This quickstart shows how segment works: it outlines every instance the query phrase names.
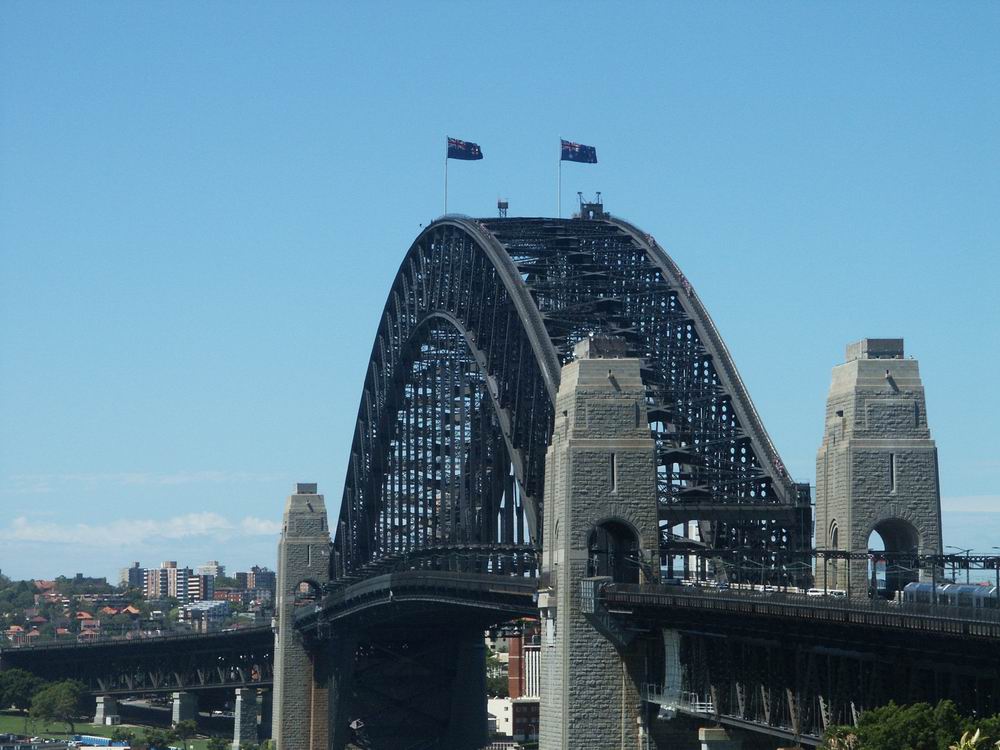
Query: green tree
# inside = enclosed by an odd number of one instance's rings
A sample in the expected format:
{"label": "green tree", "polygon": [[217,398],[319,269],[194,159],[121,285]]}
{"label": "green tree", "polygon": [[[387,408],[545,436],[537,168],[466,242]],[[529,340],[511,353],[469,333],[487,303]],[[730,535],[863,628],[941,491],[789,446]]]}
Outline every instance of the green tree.
{"label": "green tree", "polygon": [[197,726],[195,721],[190,719],[178,722],[174,727],[174,733],[177,739],[181,741],[185,750],[188,750],[188,741],[197,734]]}
{"label": "green tree", "polygon": [[856,727],[843,726],[831,728],[825,735],[825,747],[829,750],[951,750],[955,748],[970,750],[975,746],[969,744],[974,736],[976,745],[983,747],[982,743],[989,739],[991,746],[1000,736],[1000,716],[978,719],[963,717],[952,702],[945,700],[934,706],[923,703],[899,706],[895,702],[861,714]]}
{"label": "green tree", "polygon": [[32,699],[42,686],[44,682],[26,670],[14,668],[0,672],[0,705],[4,708],[12,706],[19,710],[24,711],[31,707]]}
{"label": "green tree", "polygon": [[136,737],[135,732],[124,727],[118,726],[113,729],[110,738],[112,741],[119,742],[126,742],[130,747],[134,744]]}
{"label": "green tree", "polygon": [[60,682],[52,683],[39,690],[34,696],[31,703],[31,718],[45,721],[58,721],[67,724],[70,733],[75,732],[75,722],[83,711],[82,702],[86,689],[82,683],[74,680],[66,680]]}
{"label": "green tree", "polygon": [[488,695],[492,697],[507,697],[509,694],[508,677],[502,673],[501,666],[499,659],[496,654],[488,652],[486,658],[486,690]]}
{"label": "green tree", "polygon": [[174,733],[170,730],[161,728],[145,727],[143,735],[143,742],[152,750],[165,750],[175,738]]}
{"label": "green tree", "polygon": [[221,737],[213,736],[208,739],[207,746],[207,750],[227,750],[231,744]]}

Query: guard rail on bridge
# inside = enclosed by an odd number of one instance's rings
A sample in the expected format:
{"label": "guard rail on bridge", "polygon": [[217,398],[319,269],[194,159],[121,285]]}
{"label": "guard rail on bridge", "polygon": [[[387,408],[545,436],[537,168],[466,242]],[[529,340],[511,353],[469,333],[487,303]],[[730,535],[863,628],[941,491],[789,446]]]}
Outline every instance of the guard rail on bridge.
{"label": "guard rail on bridge", "polygon": [[385,574],[366,579],[348,586],[335,588],[319,602],[299,609],[296,613],[295,627],[300,631],[324,638],[328,625],[379,606],[407,604],[437,604],[456,607],[468,611],[478,610],[492,612],[499,618],[536,614],[537,579],[529,575],[505,576],[486,573],[468,573],[437,570],[414,569]]}
{"label": "guard rail on bridge", "polygon": [[205,632],[191,631],[169,631],[157,633],[150,633],[131,631],[126,634],[91,637],[83,640],[53,637],[43,638],[39,637],[22,644],[0,644],[0,651],[14,649],[21,651],[40,649],[74,649],[108,645],[147,644],[154,642],[172,642],[185,639],[226,638],[243,635],[252,635],[272,631],[271,624],[246,627],[230,628]]}

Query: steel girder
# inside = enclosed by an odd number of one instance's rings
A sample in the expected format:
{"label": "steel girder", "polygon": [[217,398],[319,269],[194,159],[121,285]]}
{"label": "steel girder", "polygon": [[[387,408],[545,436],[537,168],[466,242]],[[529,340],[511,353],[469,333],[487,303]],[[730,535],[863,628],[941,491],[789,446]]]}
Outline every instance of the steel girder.
{"label": "steel girder", "polygon": [[208,634],[194,634],[184,637],[155,637],[131,641],[110,641],[91,644],[65,645],[5,650],[2,655],[2,668],[21,667],[46,680],[77,679],[83,682],[91,693],[106,695],[131,695],[226,688],[271,686],[273,678],[273,632],[269,627]]}
{"label": "steel girder", "polygon": [[809,545],[811,519],[807,500],[787,475],[714,324],[687,279],[650,236],[621,220],[475,219],[450,216],[430,224],[409,249],[389,293],[374,344],[360,404],[337,531],[335,576],[342,576],[380,559],[432,546],[469,543],[538,546],[542,543],[541,513],[545,450],[550,436],[561,365],[570,360],[575,341],[597,332],[625,338],[631,355],[643,358],[649,417],[658,452],[658,480],[664,555],[669,557],[673,533],[690,521],[699,522],[702,540],[716,547],[753,549],[756,555],[800,549]]}
{"label": "steel girder", "polygon": [[835,726],[855,725],[860,714],[893,701],[903,704],[951,699],[967,714],[990,716],[1000,709],[1000,678],[986,656],[979,666],[959,665],[942,658],[921,658],[919,654],[879,653],[870,647],[865,651],[812,645],[697,631],[681,632],[682,691],[698,696],[711,707],[709,716],[722,723],[758,731],[778,730],[785,736],[817,745],[825,731]]}

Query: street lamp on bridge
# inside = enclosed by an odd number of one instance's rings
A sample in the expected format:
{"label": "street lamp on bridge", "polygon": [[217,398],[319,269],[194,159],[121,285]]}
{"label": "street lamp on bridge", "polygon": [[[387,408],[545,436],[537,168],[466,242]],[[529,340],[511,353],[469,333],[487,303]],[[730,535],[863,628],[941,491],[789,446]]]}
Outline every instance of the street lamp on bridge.
{"label": "street lamp on bridge", "polygon": [[945,549],[953,549],[966,556],[965,568],[966,572],[966,583],[970,584],[970,562],[968,558],[973,548],[962,548],[951,545],[946,545]]}

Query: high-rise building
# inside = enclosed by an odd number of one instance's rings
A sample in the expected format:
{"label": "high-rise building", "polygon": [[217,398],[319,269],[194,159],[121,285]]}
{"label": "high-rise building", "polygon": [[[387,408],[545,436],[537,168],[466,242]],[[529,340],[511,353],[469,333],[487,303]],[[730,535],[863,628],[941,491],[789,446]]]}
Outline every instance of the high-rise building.
{"label": "high-rise building", "polygon": [[213,599],[215,577],[207,574],[198,574],[196,573],[189,576],[187,582],[187,602],[195,602]]}
{"label": "high-rise building", "polygon": [[540,674],[539,670],[540,648],[537,621],[524,620],[522,624],[522,632],[508,637],[509,660],[508,665],[508,692],[511,699],[526,697],[538,697],[540,693]]}
{"label": "high-rise building", "polygon": [[160,568],[146,569],[144,579],[144,597],[148,600],[175,598],[182,604],[189,602],[189,595],[188,580],[193,575],[190,568],[178,568],[176,561],[166,561],[161,564]]}
{"label": "high-rise building", "polygon": [[225,566],[221,564],[216,560],[208,561],[196,567],[194,572],[198,575],[205,575],[213,577],[213,578],[225,576]]}
{"label": "high-rise building", "polygon": [[246,591],[265,591],[270,592],[272,600],[276,590],[276,573],[265,567],[255,566],[246,572],[236,572],[235,578],[240,589]]}
{"label": "high-rise building", "polygon": [[136,560],[131,567],[121,569],[120,574],[120,584],[129,588],[143,588],[145,577],[145,570],[140,567],[140,563]]}
{"label": "high-rise building", "polygon": [[269,591],[273,598],[276,588],[276,573],[270,570],[265,567],[253,566],[251,573],[253,579],[251,589]]}

